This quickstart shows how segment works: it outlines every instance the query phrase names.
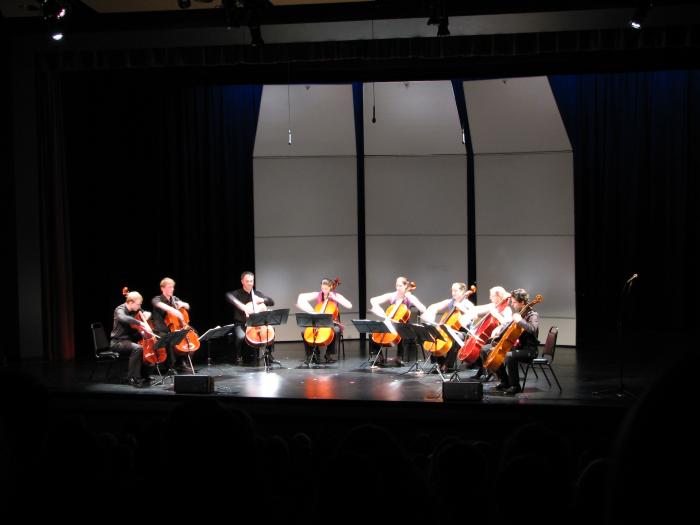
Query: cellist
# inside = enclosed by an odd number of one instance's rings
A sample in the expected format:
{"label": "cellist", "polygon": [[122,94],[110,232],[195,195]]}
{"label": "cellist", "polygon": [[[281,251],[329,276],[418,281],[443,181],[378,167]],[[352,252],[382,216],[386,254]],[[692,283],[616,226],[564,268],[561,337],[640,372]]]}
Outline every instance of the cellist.
{"label": "cellist", "polygon": [[[424,320],[431,322],[435,322],[437,313],[448,312],[456,308],[461,314],[459,320],[462,327],[468,328],[475,315],[475,306],[468,298],[468,293],[467,284],[460,282],[454,282],[451,287],[451,298],[434,303],[428,306],[425,313],[420,317]],[[453,344],[449,351],[446,355],[442,356],[431,355],[431,359],[438,363],[442,372],[446,372],[448,368],[452,368],[454,364],[456,355],[459,347]]]}
{"label": "cellist", "polygon": [[[325,277],[321,282],[320,291],[301,293],[298,296],[296,306],[300,309],[308,313],[315,313],[315,309],[310,302],[314,301],[316,305],[322,304],[326,301],[341,305],[348,310],[352,308],[352,303],[341,294],[334,290],[334,281]],[[326,347],[324,358],[326,363],[332,363],[337,361],[333,356],[336,355],[336,343],[343,328],[338,322],[335,322],[333,328],[335,335],[331,341]],[[304,341],[305,350],[307,362],[312,358],[313,348],[305,339]]]}
{"label": "cellist", "polygon": [[[172,314],[184,323],[184,318],[179,308],[191,309],[189,303],[183,301],[174,295],[175,285],[175,281],[168,277],[161,279],[160,286],[161,294],[152,299],[154,332],[159,336],[167,335],[170,331],[169,327],[166,325],[165,318],[167,314]],[[175,374],[177,370],[182,371],[186,369],[184,362],[184,354],[176,355],[174,345],[170,344],[167,346],[168,360],[168,365],[170,369],[168,373]]]}
{"label": "cellist", "polygon": [[[226,293],[226,297],[227,301],[234,305],[234,341],[235,355],[232,357],[235,363],[239,357],[244,361],[256,361],[259,357],[259,350],[246,346],[250,350],[243,354],[247,318],[256,311],[260,311],[263,306],[273,306],[275,301],[258,290],[254,289],[255,279],[254,273],[250,271],[244,271],[241,275],[241,288]],[[255,309],[252,301],[253,294],[255,298]]]}
{"label": "cellist", "polygon": [[[128,365],[127,380],[129,385],[140,388],[150,385],[147,375],[143,373],[143,349],[139,342],[142,338],[142,332],[151,333],[151,329],[147,322],[150,316],[149,312],[141,310],[143,298],[139,292],[131,291],[126,294],[125,302],[115,308],[113,318],[113,326],[110,336],[110,349],[120,353],[130,352]],[[140,312],[143,320],[139,320],[134,317]]]}
{"label": "cellist", "polygon": [[[410,282],[405,276],[399,276],[396,280],[395,286],[396,292],[389,292],[370,298],[371,311],[382,318],[386,318],[386,314],[381,305],[385,303],[394,304],[404,304],[407,308],[414,307],[422,314],[426,311],[426,307],[409,289]],[[401,339],[397,345],[397,352],[395,361],[397,366],[403,366],[404,347],[404,343]],[[381,346],[370,339],[370,352],[373,354],[377,352],[381,352]],[[378,364],[383,364],[383,359],[381,355],[377,361]]]}
{"label": "cellist", "polygon": [[[509,293],[501,286],[495,286],[489,289],[489,298],[490,302],[488,304],[476,306],[473,313],[478,317],[474,320],[473,326],[478,325],[479,319],[487,315],[493,316],[499,323],[490,336],[489,341],[498,335],[503,328],[509,324],[512,319],[512,311],[509,305],[505,304],[503,309],[500,312],[497,306],[509,297]],[[472,365],[478,367],[477,372],[474,377],[483,381],[490,381],[493,374],[486,372],[482,365],[483,360],[480,354],[478,358]]]}
{"label": "cellist", "polygon": [[[537,357],[539,341],[538,339],[539,315],[532,307],[523,316],[519,313],[530,300],[529,294],[525,289],[519,288],[511,292],[510,307],[512,311],[512,323],[518,323],[524,330],[512,348],[506,355],[504,362],[496,373],[501,382],[495,388],[509,395],[514,395],[522,391],[519,382],[519,361],[526,361]],[[510,322],[501,325],[493,332],[497,332],[490,343],[484,346],[481,351],[482,362],[487,358],[491,350],[497,343]]]}

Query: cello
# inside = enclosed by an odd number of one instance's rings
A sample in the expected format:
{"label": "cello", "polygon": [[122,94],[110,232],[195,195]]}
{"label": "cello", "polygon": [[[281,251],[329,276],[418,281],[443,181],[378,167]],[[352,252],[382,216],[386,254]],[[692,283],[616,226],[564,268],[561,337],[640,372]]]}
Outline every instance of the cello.
{"label": "cello", "polygon": [[[513,322],[507,328],[498,342],[491,350],[483,365],[487,369],[491,371],[496,371],[502,366],[505,359],[506,354],[510,351],[524,331],[524,328],[517,323]],[[521,309],[519,313],[522,316],[535,305],[543,300],[542,295],[537,294],[535,298]]]}
{"label": "cello", "polygon": [[[424,349],[438,357],[444,356],[451,350],[453,343],[452,339],[439,327],[438,330],[444,338],[433,341],[426,341],[422,344]],[[462,327],[460,319],[463,314],[455,305],[448,311],[444,312],[438,324],[448,326],[458,332]],[[475,293],[477,289],[473,284],[465,294],[464,298],[468,298]]]}
{"label": "cello", "polygon": [[200,343],[197,332],[189,324],[190,319],[187,309],[181,306],[176,309],[182,314],[183,321],[171,312],[168,311],[164,317],[164,322],[171,332],[187,329],[188,331],[184,338],[173,347],[178,351],[182,353],[190,353],[194,352],[200,348]]}
{"label": "cello", "polygon": [[[269,325],[264,325],[260,326],[250,326],[246,328],[245,337],[246,343],[253,348],[261,348],[269,345],[274,342],[275,334],[274,329]],[[258,307],[260,312],[267,310],[267,306],[264,303],[260,306],[256,306],[256,298],[252,289],[250,290],[251,299],[251,305],[254,313],[258,313]]]}
{"label": "cello", "polygon": [[[402,298],[401,302],[395,302],[388,306],[385,313],[385,320],[390,320],[394,322],[407,323],[410,318],[410,309],[404,304]],[[390,333],[372,333],[372,340],[377,344],[384,346],[392,346],[399,343],[401,338],[398,334]],[[406,292],[413,291],[416,287],[416,282],[409,282],[406,288]]]}
{"label": "cello", "polygon": [[[155,350],[155,343],[158,336],[152,332],[152,328],[150,320],[146,320],[141,309],[134,315],[134,319],[140,322],[139,324],[130,324],[129,326],[140,333],[142,338],[138,343],[142,348],[143,361],[155,365],[162,363],[167,359],[167,350],[162,347]],[[122,293],[126,298],[129,293],[128,287],[123,287]],[[147,324],[151,329],[150,331],[145,329],[142,323]]]}
{"label": "cello", "polygon": [[[304,331],[303,338],[306,343],[313,346],[328,346],[333,340],[335,335],[335,331],[333,327],[307,327]],[[336,302],[330,299],[330,293],[336,289],[341,283],[337,276],[331,283],[328,295],[323,302],[315,304],[314,311],[317,313],[331,314],[335,324],[339,319],[339,310]]]}
{"label": "cello", "polygon": [[[500,323],[496,316],[489,312],[479,321],[464,344],[460,349],[457,357],[461,362],[465,362],[469,365],[473,364],[479,358],[482,346],[487,342],[493,331]],[[508,305],[508,301],[511,295],[506,295],[496,306],[497,313],[502,313]]]}

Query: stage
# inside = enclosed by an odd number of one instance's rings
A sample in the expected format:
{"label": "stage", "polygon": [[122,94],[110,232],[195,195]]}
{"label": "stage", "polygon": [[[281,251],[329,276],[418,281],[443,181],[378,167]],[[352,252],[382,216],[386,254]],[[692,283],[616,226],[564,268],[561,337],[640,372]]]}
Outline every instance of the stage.
{"label": "stage", "polygon": [[[276,343],[273,357],[280,362],[266,372],[261,359],[259,364],[232,364],[226,355],[219,354],[212,357],[212,366],[207,366],[206,346],[193,355],[196,374],[212,376],[214,383],[213,397],[255,398],[260,399],[337,400],[372,402],[442,403],[442,378],[435,372],[428,374],[430,363],[419,354],[420,362],[408,361],[402,367],[392,366],[395,349],[388,349],[389,364],[384,367],[372,367],[366,353],[361,351],[359,341],[345,341],[345,359],[341,353],[336,363],[309,366],[304,365],[304,352],[301,343]],[[598,353],[587,359],[578,355],[574,347],[558,347],[552,365],[562,386],[561,392],[548,371],[551,386],[537,369],[539,378],[530,370],[524,392],[516,395],[506,395],[496,389],[497,380],[484,383],[483,404],[623,406],[630,401],[615,395],[619,388],[619,365],[614,354],[602,355]],[[127,363],[121,360],[108,370],[107,366],[90,362],[73,362],[53,364],[25,363],[21,368],[36,376],[54,393],[82,393],[96,395],[177,396],[172,377],[163,384],[139,389],[128,385],[123,381]],[[623,371],[624,388],[639,393],[654,370],[642,363],[627,363]],[[476,371],[461,367],[458,380],[471,381]],[[150,377],[155,381],[159,376],[154,372]],[[446,373],[444,379],[449,379],[452,373]],[[183,371],[180,375],[192,375]]]}

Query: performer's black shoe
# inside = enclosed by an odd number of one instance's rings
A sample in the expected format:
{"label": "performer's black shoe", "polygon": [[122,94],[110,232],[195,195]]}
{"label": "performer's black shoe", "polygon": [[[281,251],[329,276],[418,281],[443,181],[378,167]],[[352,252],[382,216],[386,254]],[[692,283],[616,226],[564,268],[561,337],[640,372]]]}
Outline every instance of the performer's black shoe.
{"label": "performer's black shoe", "polygon": [[331,356],[327,355],[325,357],[325,363],[330,364],[337,362],[338,361]]}
{"label": "performer's black shoe", "polygon": [[495,388],[500,391],[505,391],[509,389],[510,388],[508,384],[503,382],[500,382]]}
{"label": "performer's black shoe", "polygon": [[128,378],[127,383],[131,386],[138,388],[142,388],[148,386],[150,386],[150,381],[147,381],[141,378],[132,377]]}
{"label": "performer's black shoe", "polygon": [[508,395],[514,395],[522,392],[522,391],[521,387],[517,386],[512,386],[504,390],[504,393]]}

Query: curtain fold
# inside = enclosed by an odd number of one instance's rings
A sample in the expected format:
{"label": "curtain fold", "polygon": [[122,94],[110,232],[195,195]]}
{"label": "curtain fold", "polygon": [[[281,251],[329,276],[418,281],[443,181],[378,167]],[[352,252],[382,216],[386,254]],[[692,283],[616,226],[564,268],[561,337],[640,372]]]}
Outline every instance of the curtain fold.
{"label": "curtain fold", "polygon": [[[695,213],[695,199],[700,162],[698,147],[700,143],[700,71],[660,71],[639,73],[551,76],[549,80],[573,147],[575,207],[577,316],[577,340],[581,348],[611,341],[622,321],[625,338],[644,348],[649,348],[648,340],[665,336],[668,343],[689,327],[695,264],[691,256],[698,240]],[[639,275],[630,292],[623,300],[623,284],[635,273]],[[673,322],[664,321],[670,313]]]}

